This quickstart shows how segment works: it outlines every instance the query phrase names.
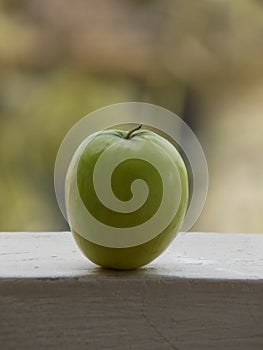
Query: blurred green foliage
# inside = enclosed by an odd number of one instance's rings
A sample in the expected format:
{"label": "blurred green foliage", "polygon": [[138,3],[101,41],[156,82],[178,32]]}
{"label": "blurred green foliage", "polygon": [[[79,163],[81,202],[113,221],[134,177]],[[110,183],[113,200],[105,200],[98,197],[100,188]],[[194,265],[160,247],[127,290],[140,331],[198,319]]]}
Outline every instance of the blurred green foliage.
{"label": "blurred green foliage", "polygon": [[[1,0],[0,6],[0,230],[60,230],[68,228],[56,204],[53,186],[53,171],[57,151],[64,136],[74,123],[90,112],[106,105],[126,101],[144,101],[161,105],[184,117],[198,135],[207,154],[210,168],[211,184],[206,211],[195,228],[202,230],[263,231],[262,212],[251,208],[254,202],[258,208],[263,206],[263,192],[258,159],[261,154],[252,161],[249,155],[256,154],[263,145],[260,136],[256,137],[262,119],[263,49],[262,41],[263,23],[263,7],[261,1],[167,1],[103,0],[99,2],[87,1],[66,2],[62,0]],[[242,155],[244,142],[247,146],[249,162]],[[244,130],[242,138],[235,137],[238,127]],[[237,169],[245,176],[235,177]],[[242,113],[249,114],[250,122]],[[233,134],[237,141],[233,145]]]}

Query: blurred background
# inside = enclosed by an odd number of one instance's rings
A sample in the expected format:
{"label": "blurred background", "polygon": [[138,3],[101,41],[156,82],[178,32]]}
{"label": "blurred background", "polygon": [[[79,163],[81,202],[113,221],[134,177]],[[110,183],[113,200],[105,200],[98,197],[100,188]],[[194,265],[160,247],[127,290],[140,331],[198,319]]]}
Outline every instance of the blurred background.
{"label": "blurred background", "polygon": [[0,231],[31,231],[64,230],[68,227],[57,205],[53,184],[54,163],[60,143],[69,129],[86,114],[106,105],[127,101],[142,101],[160,105],[171,110],[183,118],[191,127],[199,138],[207,157],[210,175],[210,186],[207,201],[202,215],[192,230],[232,232],[263,232],[263,16],[263,0],[190,0],[186,1],[168,0],[77,0],[73,1],[57,0],[0,0]]}

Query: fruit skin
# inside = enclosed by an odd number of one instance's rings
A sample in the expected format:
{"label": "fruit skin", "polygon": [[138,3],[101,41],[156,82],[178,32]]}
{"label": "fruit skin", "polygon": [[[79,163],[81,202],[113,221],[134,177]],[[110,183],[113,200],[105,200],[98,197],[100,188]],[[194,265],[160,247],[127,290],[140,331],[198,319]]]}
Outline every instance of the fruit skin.
{"label": "fruit skin", "polygon": [[152,240],[137,246],[126,248],[115,248],[105,247],[91,242],[84,238],[73,230],[72,229],[73,236],[78,246],[84,255],[85,256],[94,263],[103,267],[119,270],[131,270],[136,269],[149,263],[156,258],[167,248],[174,238],[179,229],[179,225],[175,223],[171,223],[164,231]]}
{"label": "fruit skin", "polygon": [[[152,239],[142,244],[130,247],[120,248],[115,248],[103,246],[92,242],[88,240],[71,228],[73,236],[83,255],[96,264],[106,268],[110,268],[120,270],[130,270],[138,268],[147,264],[160,255],[169,245],[175,237],[182,224],[183,219],[188,205],[188,178],[186,168],[182,159],[175,147],[170,144],[167,140],[155,133],[147,130],[134,131],[129,139],[125,140],[128,132],[120,130],[107,130],[97,134],[92,140],[94,147],[89,147],[89,150],[85,149],[82,153],[78,165],[78,187],[80,195],[86,204],[90,205],[93,210],[97,210],[101,213],[100,209],[93,200],[89,185],[86,180],[88,172],[91,172],[91,165],[106,148],[120,138],[124,139],[125,147],[134,147],[129,142],[138,140],[142,138],[146,142],[152,142],[166,152],[173,160],[176,165],[181,181],[181,199],[178,210],[172,221],[162,232]],[[120,181],[121,185],[117,189],[119,195],[128,200],[127,193],[127,188],[123,190],[123,182],[126,177],[124,173]],[[66,180],[66,187],[70,190],[73,180],[69,174]],[[128,169],[126,175],[130,174],[131,169]],[[89,193],[88,197],[84,193]]]}

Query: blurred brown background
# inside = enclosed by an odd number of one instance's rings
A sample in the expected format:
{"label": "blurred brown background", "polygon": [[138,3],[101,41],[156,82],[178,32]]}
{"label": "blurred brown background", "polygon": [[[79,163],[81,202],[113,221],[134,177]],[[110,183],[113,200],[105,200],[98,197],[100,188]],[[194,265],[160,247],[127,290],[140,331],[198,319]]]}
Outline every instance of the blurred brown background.
{"label": "blurred brown background", "polygon": [[61,141],[72,125],[89,112],[106,105],[126,101],[143,101],[161,105],[180,115],[192,128],[199,138],[207,157],[210,175],[210,187],[207,202],[203,213],[193,230],[232,232],[263,232],[263,2],[254,0],[202,0],[198,1],[156,0],[101,0],[97,1],[37,0],[0,0],[0,230],[62,230],[68,228],[56,204],[53,185],[53,171],[56,154]]}

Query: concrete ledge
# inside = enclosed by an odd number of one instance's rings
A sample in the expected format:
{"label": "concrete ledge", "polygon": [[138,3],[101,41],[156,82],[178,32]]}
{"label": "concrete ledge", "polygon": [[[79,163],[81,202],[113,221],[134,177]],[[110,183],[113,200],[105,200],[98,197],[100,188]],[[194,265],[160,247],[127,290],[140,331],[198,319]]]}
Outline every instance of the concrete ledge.
{"label": "concrete ledge", "polygon": [[120,349],[181,349],[263,349],[263,234],[236,234],[190,233],[179,235],[166,253],[146,267],[136,271],[126,272],[109,271],[98,268],[83,257],[79,252],[70,234],[66,232],[58,233],[0,233],[0,348],[4,350],[9,349]]}

